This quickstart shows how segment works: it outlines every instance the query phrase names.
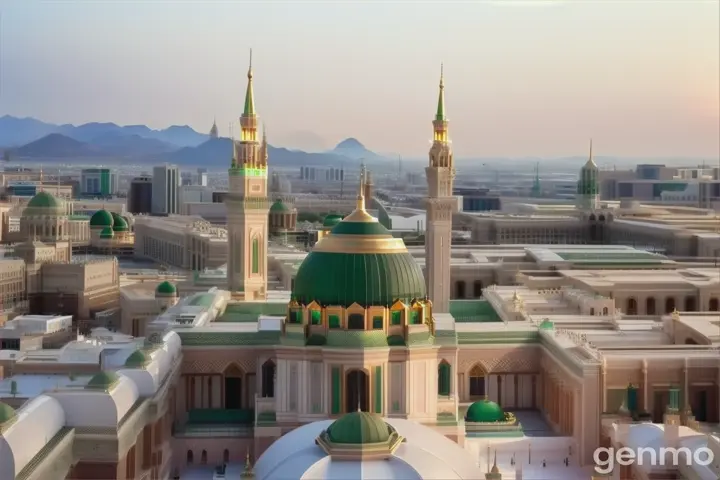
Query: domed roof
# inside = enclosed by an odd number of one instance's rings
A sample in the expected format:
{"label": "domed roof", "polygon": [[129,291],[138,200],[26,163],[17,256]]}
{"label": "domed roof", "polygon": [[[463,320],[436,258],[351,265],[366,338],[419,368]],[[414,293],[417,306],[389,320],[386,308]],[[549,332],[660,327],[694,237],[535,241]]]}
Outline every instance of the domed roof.
{"label": "domed roof", "polygon": [[336,214],[328,214],[324,219],[323,223],[323,227],[333,227],[339,223],[343,219],[342,215]]}
{"label": "domed roof", "polygon": [[273,213],[288,213],[290,210],[288,206],[281,200],[278,200],[272,204],[270,208],[270,212]]}
{"label": "domed roof", "polygon": [[346,414],[331,424],[327,430],[328,437],[331,442],[338,444],[367,444],[388,442],[391,434],[390,427],[381,416],[366,412],[359,411]]}
{"label": "domed roof", "polygon": [[0,426],[13,420],[16,418],[16,410],[11,407],[5,403],[0,402]]}
{"label": "domed roof", "polygon": [[176,286],[172,283],[168,281],[164,281],[158,285],[156,289],[156,296],[177,296],[177,290]]}
{"label": "domed roof", "polygon": [[42,191],[38,193],[28,202],[27,207],[35,208],[39,208],[60,209],[64,207],[63,202],[54,196],[46,192]]}
{"label": "domed roof", "polygon": [[124,232],[128,230],[128,226],[127,222],[123,217],[116,213],[112,213],[113,222],[113,232]]}
{"label": "domed roof", "polygon": [[119,376],[115,372],[111,371],[103,371],[93,376],[86,386],[87,389],[94,389],[107,391],[113,387],[119,380]]}
{"label": "domed roof", "polygon": [[299,267],[291,297],[300,304],[307,305],[314,301],[322,305],[334,305],[349,306],[356,302],[362,306],[390,306],[397,300],[408,302],[426,297],[425,280],[421,269],[407,249],[402,239],[394,238],[390,232],[365,210],[364,199],[360,195],[357,209],[334,226],[330,232],[318,242]]}
{"label": "domed roof", "polygon": [[100,229],[106,227],[112,227],[114,223],[113,217],[111,213],[104,209],[102,209],[95,212],[92,216],[90,220],[89,224],[91,228],[96,228]]}
{"label": "domed roof", "polygon": [[484,400],[475,402],[471,404],[466,413],[465,418],[466,422],[486,423],[503,422],[505,421],[505,414],[501,407],[496,403],[486,399]]}
{"label": "domed roof", "polygon": [[138,368],[145,367],[149,362],[150,364],[151,359],[146,353],[141,350],[136,350],[126,359],[125,366],[131,368]]}
{"label": "domed roof", "polygon": [[105,239],[109,239],[114,237],[114,234],[112,228],[108,226],[109,227],[104,227],[100,233],[99,237]]}

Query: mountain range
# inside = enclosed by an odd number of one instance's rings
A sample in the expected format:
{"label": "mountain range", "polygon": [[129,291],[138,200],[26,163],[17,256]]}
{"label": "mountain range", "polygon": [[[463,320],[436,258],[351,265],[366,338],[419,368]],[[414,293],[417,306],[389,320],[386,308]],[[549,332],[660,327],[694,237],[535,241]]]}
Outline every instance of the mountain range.
{"label": "mountain range", "polygon": [[[19,118],[6,115],[0,118],[0,149],[4,148],[12,161],[35,160],[101,159],[122,161],[135,160],[142,163],[168,162],[183,165],[226,166],[232,154],[232,144],[229,138],[212,138],[208,135],[199,133],[188,126],[174,126],[161,130],[154,130],[144,125],[119,126],[113,123],[89,123],[77,126],[67,124],[63,125],[50,124],[33,118]],[[312,153],[271,146],[268,153],[273,164],[281,166],[307,165],[312,166],[336,166],[345,163],[356,163],[361,159],[369,163],[384,161],[383,157],[368,150],[357,139],[349,138],[339,143],[332,151]]]}

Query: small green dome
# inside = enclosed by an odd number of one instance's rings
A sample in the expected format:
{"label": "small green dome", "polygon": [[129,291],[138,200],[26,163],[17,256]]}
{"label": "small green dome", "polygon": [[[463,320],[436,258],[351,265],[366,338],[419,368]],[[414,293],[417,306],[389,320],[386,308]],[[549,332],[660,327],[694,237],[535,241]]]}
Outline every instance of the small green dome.
{"label": "small green dome", "polygon": [[141,350],[136,350],[126,359],[125,366],[129,368],[138,368],[145,367],[152,359]]}
{"label": "small green dome", "polygon": [[129,230],[128,225],[126,221],[123,217],[116,213],[112,213],[113,223],[113,232],[125,232]]}
{"label": "small green dome", "polygon": [[487,400],[483,400],[472,403],[466,412],[465,419],[466,422],[486,423],[505,422],[505,414],[501,407],[497,403]]}
{"label": "small green dome", "polygon": [[289,213],[290,210],[288,206],[283,203],[282,200],[276,200],[278,201],[274,202],[270,208],[270,212],[273,213]]}
{"label": "small green dome", "polygon": [[5,403],[0,402],[0,426],[10,422],[16,418],[16,411],[11,407]]}
{"label": "small green dome", "polygon": [[101,232],[100,231],[99,237],[103,239],[110,239],[114,237],[114,235],[113,231],[111,227],[104,227]]}
{"label": "small green dome", "polygon": [[119,381],[119,376],[115,372],[111,371],[103,371],[93,376],[86,386],[87,389],[92,389],[108,391]]}
{"label": "small green dome", "polygon": [[96,229],[101,229],[105,227],[112,227],[114,223],[113,217],[111,213],[104,209],[95,212],[90,219],[89,224],[91,228]]}
{"label": "small green dome", "polygon": [[389,425],[378,415],[366,412],[359,411],[346,414],[331,424],[327,430],[327,434],[330,441],[337,444],[368,444],[388,442],[391,435],[391,430]]}
{"label": "small green dome", "polygon": [[46,192],[42,191],[38,193],[28,202],[27,207],[36,208],[58,209],[62,209],[64,206],[61,200],[50,194]]}
{"label": "small green dome", "polygon": [[335,226],[342,221],[342,215],[334,214],[328,214],[324,219],[323,223],[323,227],[328,228],[334,227]]}
{"label": "small green dome", "polygon": [[177,289],[175,285],[168,281],[164,281],[157,286],[156,291],[156,296],[177,296]]}

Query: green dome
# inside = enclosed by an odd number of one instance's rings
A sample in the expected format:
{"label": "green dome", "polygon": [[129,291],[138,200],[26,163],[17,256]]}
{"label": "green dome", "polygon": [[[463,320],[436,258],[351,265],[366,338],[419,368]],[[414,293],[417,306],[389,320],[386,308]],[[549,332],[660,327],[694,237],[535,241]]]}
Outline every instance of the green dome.
{"label": "green dome", "polygon": [[112,213],[113,225],[113,232],[124,232],[128,231],[128,225],[126,221],[123,217],[116,213]]}
{"label": "green dome", "polygon": [[307,305],[314,301],[322,305],[338,305],[346,307],[356,303],[362,306],[391,306],[397,299],[409,304],[414,299],[426,298],[426,287],[422,270],[408,251],[402,239],[394,238],[388,230],[362,208],[357,210],[338,223],[330,232],[318,242],[299,267],[295,280],[292,298],[300,304]]}
{"label": "green dome", "polygon": [[333,227],[339,223],[343,219],[342,215],[336,214],[328,214],[324,219],[323,223],[323,227],[324,227],[328,228]]}
{"label": "green dome", "polygon": [[388,442],[391,435],[391,431],[389,425],[378,415],[366,412],[359,411],[346,414],[331,424],[327,430],[328,439],[333,443],[340,444],[368,444]]}
{"label": "green dome", "polygon": [[112,214],[106,210],[102,209],[95,212],[92,216],[90,220],[89,224],[91,228],[96,228],[101,229],[105,227],[113,227],[114,221]]}
{"label": "green dome", "polygon": [[152,360],[141,350],[135,350],[127,359],[124,366],[131,368],[138,368],[145,367]]}
{"label": "green dome", "polygon": [[278,200],[272,204],[270,208],[270,212],[273,213],[289,213],[290,210],[288,206],[283,203],[282,200]]}
{"label": "green dome", "polygon": [[13,420],[16,418],[16,413],[15,409],[4,403],[0,401],[0,426]]}
{"label": "green dome", "polygon": [[177,296],[177,290],[176,286],[172,283],[168,281],[164,281],[158,285],[156,289],[156,296]]}
{"label": "green dome", "polygon": [[466,422],[486,423],[505,422],[505,414],[501,407],[497,403],[487,400],[483,400],[472,403],[466,412],[465,419]]}
{"label": "green dome", "polygon": [[100,233],[99,237],[103,239],[110,239],[114,237],[114,235],[113,231],[111,227],[104,227]]}
{"label": "green dome", "polygon": [[38,193],[28,202],[27,207],[36,208],[61,209],[64,207],[62,201],[58,199],[54,196],[46,192],[42,191]]}
{"label": "green dome", "polygon": [[93,376],[86,386],[87,389],[108,390],[112,388],[119,380],[119,376],[115,372],[111,371],[103,371]]}

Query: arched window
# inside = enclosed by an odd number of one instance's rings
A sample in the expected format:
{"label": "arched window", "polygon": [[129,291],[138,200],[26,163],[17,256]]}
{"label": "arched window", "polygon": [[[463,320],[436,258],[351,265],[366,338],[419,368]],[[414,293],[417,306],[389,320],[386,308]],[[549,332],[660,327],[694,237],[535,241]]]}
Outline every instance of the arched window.
{"label": "arched window", "polygon": [[627,299],[626,312],[627,315],[637,315],[637,300],[632,297]]}
{"label": "arched window", "polygon": [[201,463],[202,465],[206,465],[207,463],[207,451],[205,450],[203,450],[201,454]]}
{"label": "arched window", "polygon": [[693,312],[697,310],[697,306],[696,297],[692,296],[687,296],[684,301],[684,310],[688,312]]}
{"label": "arched window", "polygon": [[229,461],[229,450],[227,449],[225,449],[223,453],[223,461],[224,463],[228,463]]}
{"label": "arched window", "polygon": [[670,313],[674,311],[676,306],[674,297],[670,297],[665,300],[665,313]]}
{"label": "arched window", "polygon": [[444,360],[439,363],[438,369],[438,395],[445,396],[450,396],[451,380],[451,368],[449,364]]}
{"label": "arched window", "polygon": [[262,398],[274,398],[274,392],[276,372],[276,367],[275,363],[271,360],[267,360],[262,366],[261,370],[262,384]]}
{"label": "arched window", "polygon": [[649,315],[655,315],[656,313],[656,302],[654,297],[648,297],[646,300],[646,314]]}
{"label": "arched window", "polygon": [[595,315],[595,310],[596,309],[592,308],[590,310],[590,315],[593,316]]}
{"label": "arched window", "polygon": [[473,295],[476,299],[481,297],[483,293],[482,288],[483,290],[483,286],[482,281],[478,280],[475,280],[473,284]]}
{"label": "arched window", "polygon": [[486,393],[485,378],[485,373],[481,366],[475,365],[471,370],[469,376],[469,392],[471,397],[484,397]]}
{"label": "arched window", "polygon": [[192,465],[194,461],[193,454],[192,450],[188,450],[186,456],[186,461],[187,465]]}
{"label": "arched window", "polygon": [[605,316],[607,316],[609,313],[608,307],[603,307],[602,314]]}
{"label": "arched window", "polygon": [[465,282],[463,281],[457,281],[456,284],[456,298],[460,299],[464,299],[465,297]]}
{"label": "arched window", "polygon": [[255,236],[252,241],[252,257],[251,274],[260,274],[259,268],[260,260],[260,250],[259,239]]}
{"label": "arched window", "polygon": [[720,302],[718,298],[711,298],[709,301],[709,311],[720,311]]}

